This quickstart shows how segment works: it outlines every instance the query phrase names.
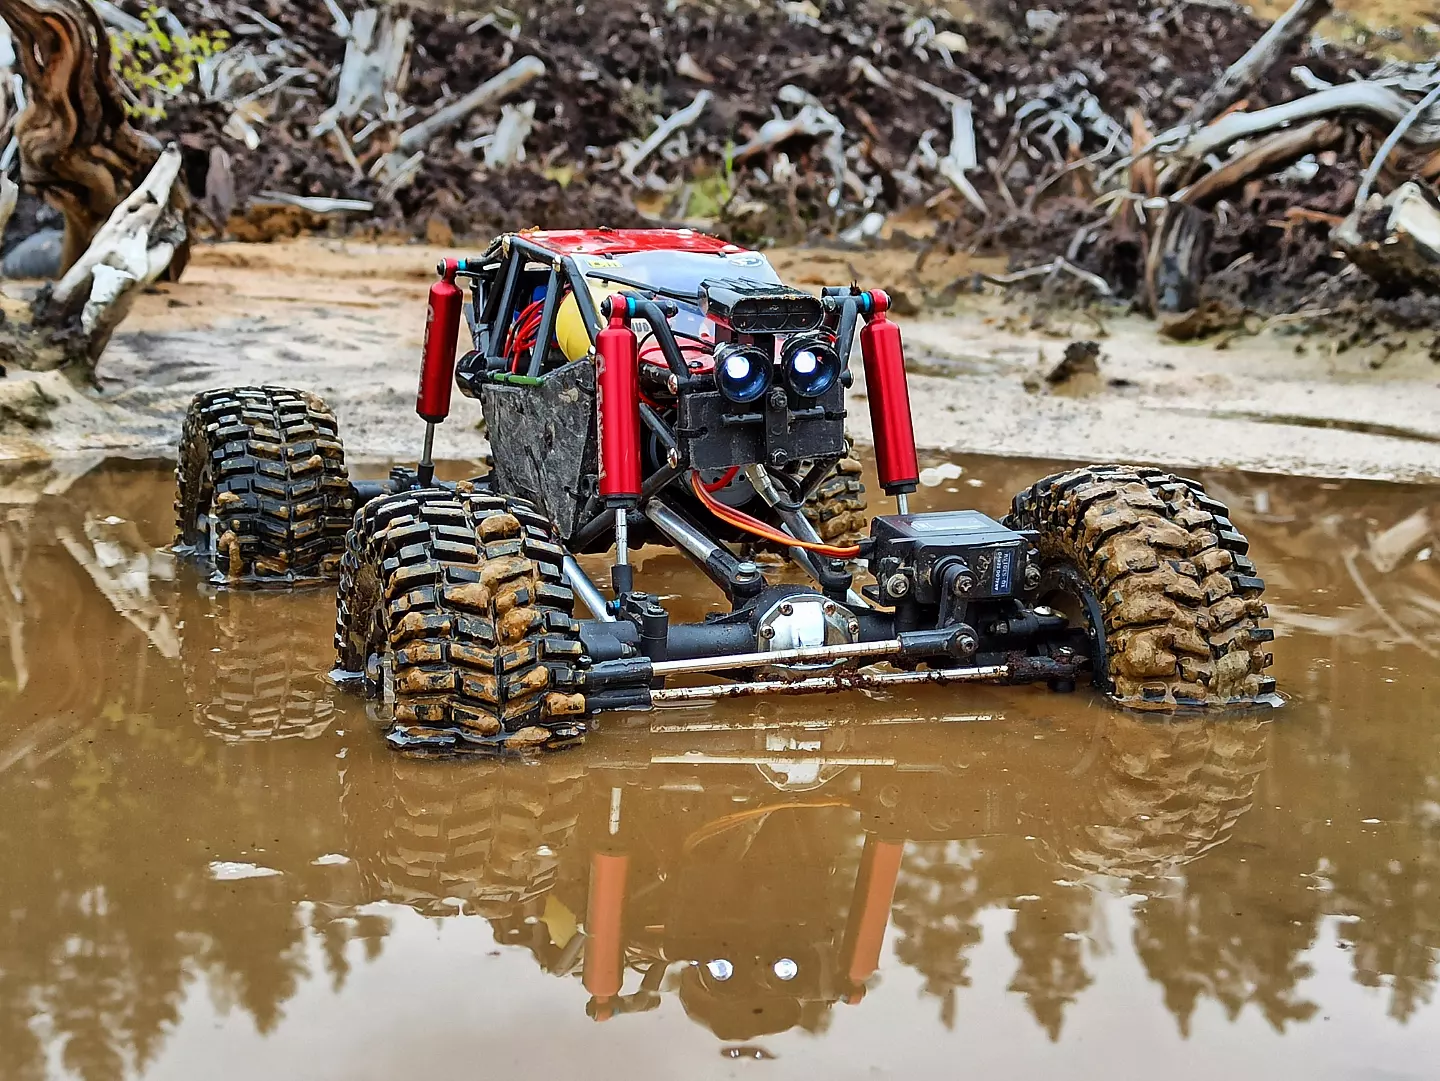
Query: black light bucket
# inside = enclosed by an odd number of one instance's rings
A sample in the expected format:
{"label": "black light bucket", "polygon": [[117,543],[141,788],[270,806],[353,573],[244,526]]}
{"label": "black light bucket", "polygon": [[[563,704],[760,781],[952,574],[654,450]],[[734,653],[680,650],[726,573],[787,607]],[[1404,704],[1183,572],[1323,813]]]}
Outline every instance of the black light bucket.
{"label": "black light bucket", "polygon": [[707,279],[700,284],[700,305],[703,313],[712,320],[729,327],[738,334],[782,334],[812,331],[821,325],[825,313],[820,298],[782,284],[729,279]]}
{"label": "black light bucket", "polygon": [[810,334],[793,335],[786,340],[782,350],[782,366],[786,383],[795,395],[805,398],[819,398],[834,386],[841,373],[840,356],[827,334],[814,333]]}
{"label": "black light bucket", "polygon": [[765,394],[771,383],[773,365],[770,357],[764,350],[752,345],[725,343],[716,347],[714,353],[716,386],[722,396],[732,404],[745,404],[755,401]]}

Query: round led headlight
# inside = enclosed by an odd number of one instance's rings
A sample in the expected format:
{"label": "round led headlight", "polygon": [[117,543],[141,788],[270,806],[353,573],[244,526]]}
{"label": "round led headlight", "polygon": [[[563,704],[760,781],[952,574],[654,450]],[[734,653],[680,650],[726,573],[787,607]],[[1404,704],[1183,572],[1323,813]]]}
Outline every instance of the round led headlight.
{"label": "round led headlight", "polygon": [[715,378],[717,388],[723,397],[733,404],[744,404],[760,399],[770,386],[772,371],[771,361],[765,352],[757,347],[731,343],[727,343],[715,348]]}
{"label": "round led headlight", "polygon": [[793,393],[802,398],[817,398],[829,391],[839,379],[841,368],[838,352],[827,336],[818,333],[791,336],[786,342],[782,352],[782,364],[785,381]]}

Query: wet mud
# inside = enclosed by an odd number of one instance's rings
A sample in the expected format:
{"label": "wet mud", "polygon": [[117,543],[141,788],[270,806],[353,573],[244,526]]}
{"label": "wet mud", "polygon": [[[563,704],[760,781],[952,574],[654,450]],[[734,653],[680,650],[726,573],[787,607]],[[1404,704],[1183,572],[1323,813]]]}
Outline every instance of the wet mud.
{"label": "wet mud", "polygon": [[[173,481],[165,465],[125,462],[81,472],[18,464],[0,480],[0,1078],[373,1078],[426,1075],[647,1077],[730,1076],[753,1067],[784,1077],[954,1076],[1142,1078],[1432,1076],[1440,1041],[1435,993],[1440,959],[1440,500],[1434,487],[1288,479],[1218,471],[1199,474],[1250,536],[1278,632],[1275,673],[1290,702],[1266,716],[1158,721],[1115,712],[1095,693],[972,687],[721,704],[611,720],[578,749],[512,763],[414,761],[387,752],[367,704],[327,685],[334,614],[330,591],[216,595],[168,555]],[[996,511],[1052,463],[969,457],[929,462],[922,502]],[[644,551],[642,575],[692,619],[711,605],[710,587],[673,554]]]}

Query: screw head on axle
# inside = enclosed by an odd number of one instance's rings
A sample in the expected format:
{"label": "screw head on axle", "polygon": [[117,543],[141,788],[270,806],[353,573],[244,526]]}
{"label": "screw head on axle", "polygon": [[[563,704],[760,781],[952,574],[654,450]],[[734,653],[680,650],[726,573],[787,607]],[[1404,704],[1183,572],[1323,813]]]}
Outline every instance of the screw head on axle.
{"label": "screw head on axle", "polygon": [[886,579],[884,587],[888,596],[901,599],[909,593],[910,585],[908,577],[901,573],[895,573]]}
{"label": "screw head on axle", "polygon": [[956,647],[963,655],[970,655],[976,652],[978,648],[978,642],[974,636],[967,633],[960,636],[956,641]]}
{"label": "screw head on axle", "polygon": [[1030,564],[1025,568],[1024,575],[1024,582],[1027,587],[1033,588],[1039,585],[1041,580],[1041,572],[1040,567],[1034,564]]}
{"label": "screw head on axle", "polygon": [[968,594],[975,586],[975,580],[970,574],[961,574],[955,578],[953,586],[954,592],[958,595]]}

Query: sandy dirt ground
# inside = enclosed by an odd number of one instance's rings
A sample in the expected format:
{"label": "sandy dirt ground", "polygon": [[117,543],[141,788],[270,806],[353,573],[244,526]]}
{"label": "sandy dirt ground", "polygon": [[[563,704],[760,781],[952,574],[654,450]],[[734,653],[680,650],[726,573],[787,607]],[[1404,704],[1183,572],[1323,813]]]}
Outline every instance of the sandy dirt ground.
{"label": "sandy dirt ground", "polygon": [[[1281,473],[1385,479],[1440,479],[1440,366],[1418,349],[1338,351],[1333,341],[1295,335],[1282,326],[1224,343],[1174,344],[1160,339],[1148,319],[1065,313],[1034,320],[996,298],[963,293],[954,304],[903,317],[918,438],[925,450],[1158,462],[1176,466],[1230,466]],[[12,373],[0,382],[0,458],[106,453],[169,455],[188,401],[199,389],[271,381],[317,391],[336,408],[350,455],[357,460],[414,457],[422,428],[412,412],[428,285],[441,252],[421,247],[310,240],[276,245],[227,244],[199,249],[183,281],[142,297],[99,366],[99,391],[76,388],[60,374]],[[935,281],[976,269],[963,263],[929,265],[924,284],[910,273],[913,255],[791,250],[772,254],[779,271],[800,284],[849,281],[928,291]],[[455,412],[439,434],[437,453],[471,460],[486,453],[479,404],[457,396]],[[1042,378],[1076,339],[1100,344],[1099,372],[1053,388]],[[870,433],[860,385],[853,399],[851,430],[863,442]]]}

